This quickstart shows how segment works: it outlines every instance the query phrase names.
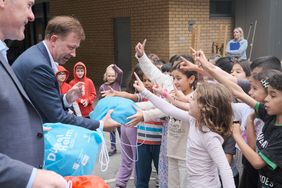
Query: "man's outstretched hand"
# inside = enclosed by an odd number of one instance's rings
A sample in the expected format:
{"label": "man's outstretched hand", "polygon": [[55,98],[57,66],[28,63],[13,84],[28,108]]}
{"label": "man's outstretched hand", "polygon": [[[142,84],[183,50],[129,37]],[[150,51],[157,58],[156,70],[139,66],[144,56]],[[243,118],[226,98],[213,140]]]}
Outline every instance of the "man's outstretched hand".
{"label": "man's outstretched hand", "polygon": [[104,123],[104,125],[103,130],[109,132],[113,131],[115,127],[116,128],[119,127],[121,124],[115,121],[111,118],[111,113],[112,115],[113,110],[109,110],[106,115],[102,120]]}
{"label": "man's outstretched hand", "polygon": [[66,99],[69,104],[71,104],[77,100],[79,98],[84,95],[85,95],[85,84],[83,82],[79,82],[75,84],[66,94]]}

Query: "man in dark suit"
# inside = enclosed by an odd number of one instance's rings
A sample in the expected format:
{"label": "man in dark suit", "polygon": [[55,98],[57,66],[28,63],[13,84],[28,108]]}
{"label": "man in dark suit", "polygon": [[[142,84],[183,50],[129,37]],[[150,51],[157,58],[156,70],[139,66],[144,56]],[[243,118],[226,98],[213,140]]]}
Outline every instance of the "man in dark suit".
{"label": "man in dark suit", "polygon": [[30,100],[9,64],[6,56],[8,48],[4,42],[5,39],[18,40],[23,40],[25,24],[35,19],[31,9],[35,0],[0,0],[0,78],[1,82],[0,87],[0,170],[0,188],[20,188],[31,187],[35,188],[46,187],[61,188],[66,187],[66,182],[61,176],[50,171],[41,170],[43,164],[44,148],[42,124],[42,120],[38,112]]}
{"label": "man in dark suit", "polygon": [[[17,58],[12,67],[32,102],[38,110],[42,118],[44,123],[49,123],[58,122],[80,126],[93,130],[102,125],[104,129],[111,128],[118,126],[118,123],[109,118],[105,121],[96,121],[81,117],[68,113],[66,109],[73,103],[76,98],[72,99],[72,95],[73,89],[72,89],[64,95],[60,95],[59,86],[55,74],[57,71],[57,64],[64,64],[71,58],[76,56],[76,50],[80,45],[81,40],[85,39],[84,31],[79,21],[73,17],[65,16],[57,16],[49,21],[46,28],[44,41],[30,48]],[[78,83],[77,87],[83,89],[82,85]]]}

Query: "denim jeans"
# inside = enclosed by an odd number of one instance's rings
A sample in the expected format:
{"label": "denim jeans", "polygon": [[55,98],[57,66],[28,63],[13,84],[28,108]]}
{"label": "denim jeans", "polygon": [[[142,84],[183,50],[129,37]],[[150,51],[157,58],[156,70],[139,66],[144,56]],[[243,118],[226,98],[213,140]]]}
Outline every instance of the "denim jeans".
{"label": "denim jeans", "polygon": [[138,156],[136,164],[136,178],[137,176],[136,187],[139,188],[148,188],[149,186],[149,182],[152,169],[152,160],[153,162],[155,167],[158,172],[159,153],[160,151],[160,145],[152,145],[144,144],[139,146],[138,145],[137,152],[138,150],[137,155]]}

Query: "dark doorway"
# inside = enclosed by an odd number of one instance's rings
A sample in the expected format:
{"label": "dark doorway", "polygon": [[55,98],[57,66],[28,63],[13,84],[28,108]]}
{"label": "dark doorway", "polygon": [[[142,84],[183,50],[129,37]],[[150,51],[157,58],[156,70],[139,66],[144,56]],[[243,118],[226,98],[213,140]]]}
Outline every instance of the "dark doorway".
{"label": "dark doorway", "polygon": [[130,18],[128,17],[122,17],[118,18],[114,18],[114,33],[114,61],[123,71],[124,72],[123,81],[122,87],[125,87],[131,72],[131,41],[130,22]]}

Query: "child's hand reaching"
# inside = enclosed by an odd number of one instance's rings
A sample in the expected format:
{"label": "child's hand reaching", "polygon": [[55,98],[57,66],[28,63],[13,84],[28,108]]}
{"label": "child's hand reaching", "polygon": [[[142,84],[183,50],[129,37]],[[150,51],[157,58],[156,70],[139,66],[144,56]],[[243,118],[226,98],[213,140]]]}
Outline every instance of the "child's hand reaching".
{"label": "child's hand reaching", "polygon": [[137,44],[135,48],[136,54],[138,58],[139,58],[143,56],[145,52],[144,47],[145,49],[146,40],[145,38],[142,44],[139,42]]}
{"label": "child's hand reaching", "polygon": [[160,86],[156,84],[154,84],[152,90],[153,88],[154,93],[157,95],[162,96],[163,94],[166,90],[164,89]]}
{"label": "child's hand reaching", "polygon": [[180,69],[186,71],[197,71],[198,73],[199,69],[201,69],[198,65],[194,64],[191,62],[185,59],[184,57],[180,56],[180,57],[182,61],[180,64]]}
{"label": "child's hand reaching", "polygon": [[126,122],[126,126],[133,127],[135,126],[140,122],[144,121],[143,112],[139,107],[134,105],[133,107],[136,109],[136,113],[133,115],[128,117],[127,119],[130,120],[127,124]]}
{"label": "child's hand reaching", "polygon": [[105,97],[116,96],[116,92],[118,92],[109,86],[110,89],[109,90],[101,91],[102,97]]}
{"label": "child's hand reaching", "polygon": [[241,127],[239,123],[233,123],[231,128],[232,134],[235,140],[236,140],[235,137],[241,136],[241,131],[242,133]]}
{"label": "child's hand reaching", "polygon": [[146,89],[143,83],[135,72],[134,73],[136,80],[134,84],[133,85],[136,90],[138,90],[139,93],[140,91],[140,93]]}

